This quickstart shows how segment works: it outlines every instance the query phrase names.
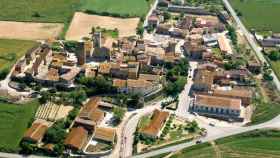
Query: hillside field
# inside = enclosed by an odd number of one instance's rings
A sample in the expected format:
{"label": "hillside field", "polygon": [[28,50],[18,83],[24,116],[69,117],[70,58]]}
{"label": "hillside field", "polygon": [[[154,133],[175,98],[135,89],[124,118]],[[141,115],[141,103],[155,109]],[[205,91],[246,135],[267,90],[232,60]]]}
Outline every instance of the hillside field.
{"label": "hillside field", "polygon": [[[267,157],[274,158],[280,158],[280,130],[256,130],[254,131],[245,133],[221,139],[215,141],[215,145],[209,143],[205,143],[186,148],[182,150],[177,152],[169,158],[171,158],[216,158],[220,157],[221,158],[263,158]],[[159,158],[161,156],[155,156],[155,158]]]}
{"label": "hillside field", "polygon": [[30,121],[31,121],[35,114],[37,108],[39,104],[37,101],[33,101],[25,104],[23,105],[19,105],[7,103],[0,101],[0,151],[13,152],[18,151],[19,147],[19,144]]}
{"label": "hillside field", "polygon": [[238,12],[241,12],[242,15],[241,18],[243,22],[248,28],[249,29],[254,29],[258,31],[267,31],[280,32],[280,24],[278,19],[278,15],[280,15],[280,1],[278,0],[230,0],[230,2],[235,10]]}

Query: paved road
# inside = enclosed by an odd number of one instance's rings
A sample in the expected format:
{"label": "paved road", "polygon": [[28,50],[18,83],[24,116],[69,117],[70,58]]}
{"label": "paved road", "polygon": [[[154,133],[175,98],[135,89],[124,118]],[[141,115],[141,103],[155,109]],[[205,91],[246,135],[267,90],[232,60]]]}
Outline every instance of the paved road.
{"label": "paved road", "polygon": [[[217,134],[213,135],[207,135],[206,137],[199,139],[203,142],[206,142],[215,140],[221,138],[246,132],[251,131],[256,129],[271,128],[280,128],[280,116],[279,116],[267,122],[262,124],[246,127],[240,127],[234,130],[226,130],[222,133]],[[178,151],[188,147],[192,146],[196,144],[195,141],[191,141],[191,142],[182,143],[182,144],[175,145],[161,149],[138,155],[132,157],[135,158],[144,158],[154,156],[165,153]]]}
{"label": "paved road", "polygon": [[[242,32],[246,38],[251,47],[254,51],[256,55],[262,63],[268,63],[263,54],[261,51],[262,50],[258,45],[255,40],[254,36],[248,31],[242,22],[237,15],[235,11],[232,7],[228,1],[229,0],[223,0],[224,4],[226,8],[230,13],[234,19],[238,27]],[[278,90],[280,91],[280,82],[276,75],[275,74],[273,70],[271,75],[272,75],[274,79],[273,80]]]}
{"label": "paved road", "polygon": [[153,5],[150,9],[147,15],[146,16],[144,23],[143,22],[143,27],[147,27],[148,25],[148,19],[151,14],[152,14],[153,10],[155,10],[158,4],[158,0],[156,0]]}
{"label": "paved road", "polygon": [[160,109],[162,100],[161,102],[160,100],[159,102],[151,103],[153,105],[146,105],[146,107],[145,108],[134,111],[135,115],[131,117],[124,127],[123,137],[121,141],[120,157],[123,158],[131,157],[133,149],[134,133],[136,130],[136,128],[140,118],[151,113],[156,109]]}
{"label": "paved road", "polygon": [[188,113],[190,112],[188,112],[191,99],[191,97],[189,95],[190,90],[193,83],[192,79],[193,75],[194,75],[194,71],[197,67],[198,63],[196,62],[190,62],[190,66],[191,70],[189,74],[191,76],[192,76],[190,79],[188,76],[188,79],[187,84],[186,84],[184,89],[179,95],[179,100],[178,107],[175,113],[176,113],[177,116],[181,116],[185,117],[190,114]]}

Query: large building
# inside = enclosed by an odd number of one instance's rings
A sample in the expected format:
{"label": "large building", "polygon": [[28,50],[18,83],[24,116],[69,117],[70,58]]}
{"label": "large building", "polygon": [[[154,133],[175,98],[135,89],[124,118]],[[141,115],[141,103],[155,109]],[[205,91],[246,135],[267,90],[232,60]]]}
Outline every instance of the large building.
{"label": "large building", "polygon": [[193,87],[192,85],[193,90],[198,91],[207,91],[211,90],[212,85],[214,80],[214,72],[204,69],[198,69],[198,70],[195,75],[194,80]]}
{"label": "large building", "polygon": [[166,121],[168,120],[169,116],[169,112],[157,110],[155,110],[153,114],[151,122],[145,127],[141,129],[140,130],[139,132],[144,135],[152,138],[156,138],[160,137],[162,128],[164,127]]}
{"label": "large building", "polygon": [[241,107],[242,103],[241,99],[237,99],[233,98],[222,97],[207,95],[195,95],[193,105],[191,105],[191,111],[193,111],[199,113],[199,114],[208,116],[213,117],[225,119],[232,119],[242,121],[243,119],[241,116]]}
{"label": "large building", "polygon": [[99,105],[101,101],[101,98],[99,97],[93,97],[95,98],[91,98],[84,106],[79,114],[75,120],[75,125],[77,126],[81,126],[85,128],[90,131],[91,129],[91,131],[103,120],[105,116],[105,112],[104,112],[98,108]]}
{"label": "large building", "polygon": [[37,122],[39,123],[34,123],[25,133],[23,137],[23,140],[32,141],[30,142],[36,143],[40,143],[43,138],[43,137],[46,132],[48,128],[48,126],[42,123],[41,123]]}
{"label": "large building", "polygon": [[88,136],[88,131],[82,127],[74,127],[76,128],[72,128],[70,132],[67,136],[64,142],[64,145],[69,149],[77,151],[81,151],[87,142]]}

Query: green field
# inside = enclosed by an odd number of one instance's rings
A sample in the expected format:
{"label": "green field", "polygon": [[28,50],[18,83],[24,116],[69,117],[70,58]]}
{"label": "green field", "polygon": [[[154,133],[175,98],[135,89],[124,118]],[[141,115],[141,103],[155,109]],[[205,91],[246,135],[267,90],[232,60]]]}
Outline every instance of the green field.
{"label": "green field", "polygon": [[106,13],[107,13],[114,16],[131,17],[140,17],[145,16],[148,11],[150,7],[150,5],[154,0],[106,0],[82,0],[81,10],[87,10],[94,13],[102,14],[106,15]]}
{"label": "green field", "polygon": [[32,102],[22,105],[18,105],[1,102],[0,103],[0,149],[1,151],[12,152],[18,151],[20,141],[28,125],[28,124],[34,116],[36,110],[39,104],[36,100]]}
{"label": "green field", "polygon": [[280,114],[280,104],[275,103],[271,102],[268,102],[268,103],[260,101],[261,102],[259,102],[255,104],[256,108],[253,114],[250,125],[255,124],[257,124],[265,122],[270,120],[274,118]]}
{"label": "green field", "polygon": [[242,15],[241,18],[245,25],[250,29],[255,29],[258,31],[267,31],[280,32],[280,24],[278,19],[278,15],[280,15],[280,1],[278,0],[230,0],[230,2],[237,11],[237,12],[241,12]]}
{"label": "green field", "polygon": [[14,64],[15,64],[17,60],[23,56],[28,50],[34,46],[35,46],[36,42],[31,41],[17,40],[4,39],[0,39],[0,78],[3,79],[6,75],[7,71],[9,71]]}
{"label": "green field", "polygon": [[80,0],[1,0],[0,3],[0,20],[15,21],[23,21],[46,22],[59,22],[61,23],[70,22],[75,11],[79,8],[80,4]]}
{"label": "green field", "polygon": [[[224,158],[263,158],[267,157],[274,158],[280,158],[280,131],[276,130],[256,130],[254,131],[245,133],[225,138],[217,140],[215,143],[215,147],[209,143],[199,144],[182,150],[171,156],[171,158],[215,158],[219,157]],[[160,158],[160,155],[156,157]]]}
{"label": "green field", "polygon": [[271,61],[270,59],[270,63],[273,70],[278,78],[279,80],[280,78],[280,61]]}
{"label": "green field", "polygon": [[138,17],[143,16],[149,11],[150,5],[154,0],[117,0],[119,1],[113,0],[0,0],[0,20],[9,21],[14,21],[51,22],[55,22],[68,24],[71,20],[73,16],[75,11],[86,11],[86,10],[100,14],[106,13],[111,16],[133,17],[136,16]]}
{"label": "green field", "polygon": [[225,158],[263,158],[267,157],[274,158],[280,157],[280,131],[276,130],[257,130],[255,131],[249,132],[217,140],[215,143],[215,147],[209,143],[206,143],[193,146],[189,148],[186,148],[171,156],[171,158],[214,158],[218,157]]}

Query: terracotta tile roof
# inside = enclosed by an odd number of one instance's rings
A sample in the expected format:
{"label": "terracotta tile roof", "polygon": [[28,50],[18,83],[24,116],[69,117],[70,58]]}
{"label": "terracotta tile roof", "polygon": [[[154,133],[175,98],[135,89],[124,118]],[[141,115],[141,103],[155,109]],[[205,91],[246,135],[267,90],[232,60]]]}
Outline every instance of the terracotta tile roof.
{"label": "terracotta tile roof", "polygon": [[90,98],[90,99],[84,106],[82,110],[79,115],[79,117],[84,118],[82,117],[87,118],[91,118],[91,113],[92,113],[98,108],[99,104],[99,103],[101,100],[101,98],[99,97],[92,97],[94,98]]}
{"label": "terracotta tile roof", "polygon": [[169,112],[157,110],[155,110],[153,114],[152,119],[149,125],[140,130],[141,133],[147,134],[147,135],[156,137],[160,131],[161,129],[164,125],[169,116]]}
{"label": "terracotta tile roof", "polygon": [[42,139],[48,128],[47,126],[41,123],[35,123],[25,132],[24,137],[24,139],[28,139],[33,141],[38,142]]}
{"label": "terracotta tile roof", "polygon": [[99,66],[98,72],[102,74],[109,74],[110,73],[111,65],[110,63],[101,63]]}
{"label": "terracotta tile roof", "polygon": [[116,79],[114,79],[113,82],[113,86],[119,88],[125,88],[126,86],[126,80]]}
{"label": "terracotta tile roof", "polygon": [[195,105],[201,105],[211,107],[226,108],[240,110],[241,106],[241,101],[240,99],[236,99],[224,97],[220,97],[207,95],[196,95],[195,98]]}
{"label": "terracotta tile roof", "polygon": [[62,75],[61,76],[62,79],[67,81],[71,81],[72,80],[80,73],[80,69],[78,68],[70,68],[72,69],[68,72]]}
{"label": "terracotta tile roof", "polygon": [[127,82],[127,87],[132,88],[142,88],[149,87],[153,85],[154,84],[150,82],[145,80],[139,79],[138,80],[128,79]]}
{"label": "terracotta tile roof", "polygon": [[219,96],[232,97],[238,97],[242,98],[246,97],[251,98],[252,96],[252,91],[248,89],[240,89],[224,90],[219,90],[215,89],[213,92],[213,95]]}
{"label": "terracotta tile roof", "polygon": [[210,86],[213,84],[214,77],[214,73],[210,71],[203,69],[202,70],[198,70],[197,74],[195,75],[194,82],[196,84],[206,84]]}
{"label": "terracotta tile roof", "polygon": [[98,127],[95,129],[94,138],[97,139],[103,140],[109,142],[114,142],[115,137],[116,133],[116,130],[112,128]]}
{"label": "terracotta tile roof", "polygon": [[83,127],[78,127],[76,128],[72,128],[70,132],[67,136],[64,142],[64,144],[72,148],[74,148],[80,150],[82,149],[87,139],[88,135],[87,129],[86,131]]}
{"label": "terracotta tile roof", "polygon": [[97,108],[96,110],[95,108],[95,110],[91,112],[90,120],[91,120],[95,123],[97,123],[103,120],[104,116],[105,116],[105,112],[104,112],[101,110]]}
{"label": "terracotta tile roof", "polygon": [[58,70],[53,68],[50,68],[47,74],[47,80],[54,81],[59,81],[59,77]]}
{"label": "terracotta tile roof", "polygon": [[140,80],[143,79],[141,80],[152,81],[152,82],[155,81],[159,81],[160,77],[159,75],[147,74],[139,74],[139,78]]}

